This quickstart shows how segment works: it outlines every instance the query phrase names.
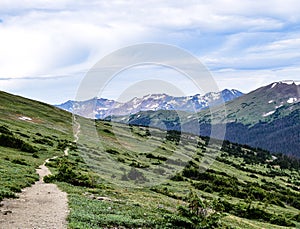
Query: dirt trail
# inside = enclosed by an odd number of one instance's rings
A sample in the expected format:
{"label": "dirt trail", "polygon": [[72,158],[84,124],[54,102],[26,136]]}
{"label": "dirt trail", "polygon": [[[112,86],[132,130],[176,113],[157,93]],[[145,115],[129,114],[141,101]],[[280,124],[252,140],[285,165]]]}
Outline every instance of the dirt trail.
{"label": "dirt trail", "polygon": [[54,184],[48,184],[44,183],[43,178],[45,176],[51,174],[48,168],[43,164],[36,170],[40,177],[40,179],[32,186],[24,189],[19,195],[19,199],[6,199],[0,203],[4,206],[0,207],[0,229],[31,229],[36,228],[58,229],[67,228],[67,223],[66,218],[68,214],[67,194],[58,189],[58,187]]}
{"label": "dirt trail", "polygon": [[78,123],[74,114],[73,119],[73,125],[74,139],[74,143],[77,143],[79,139],[80,129],[81,127],[79,121]]}
{"label": "dirt trail", "polygon": [[[25,188],[18,196],[18,199],[5,199],[0,204],[0,229],[62,229],[67,228],[67,223],[66,219],[69,212],[67,194],[63,192],[54,184],[46,184],[43,180],[43,178],[51,173],[49,169],[45,165],[49,160],[48,158],[43,165],[42,165],[36,170],[40,178],[33,186]],[[80,125],[74,117],[74,121],[76,128],[74,131],[74,143],[78,142],[80,130]],[[64,150],[65,157],[69,155],[69,147]]]}

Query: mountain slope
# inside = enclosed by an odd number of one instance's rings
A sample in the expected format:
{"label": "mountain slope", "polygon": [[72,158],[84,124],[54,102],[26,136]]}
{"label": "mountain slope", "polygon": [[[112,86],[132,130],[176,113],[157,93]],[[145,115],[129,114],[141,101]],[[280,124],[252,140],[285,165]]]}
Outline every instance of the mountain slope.
{"label": "mountain slope", "polygon": [[52,106],[39,102],[27,99],[0,91],[0,181],[0,201],[6,197],[15,197],[15,192],[20,192],[22,188],[28,186],[37,181],[39,177],[36,173],[36,168],[45,162],[45,160],[54,156],[63,155],[64,148],[69,146],[73,140],[72,129],[72,122],[71,115],[67,112],[61,110]]}
{"label": "mountain slope", "polygon": [[[99,121],[95,122],[81,117],[76,117],[76,122],[80,124],[80,131],[77,145],[72,144],[73,137],[71,133],[72,119],[69,113],[42,103],[0,92],[0,139],[10,139],[9,142],[0,140],[0,200],[4,197],[12,197],[24,187],[33,183],[38,177],[34,174],[35,168],[47,158],[57,156],[47,164],[53,172],[53,176],[47,177],[47,182],[54,182],[68,194],[70,211],[68,228],[110,228],[114,227],[137,228],[174,228],[179,226],[183,228],[194,228],[200,225],[207,228],[215,227],[224,228],[295,228],[300,226],[299,210],[300,206],[299,175],[300,161],[279,155],[274,156],[265,151],[226,142],[220,151],[215,143],[209,144],[210,139],[177,132]],[[212,162],[207,170],[202,171],[208,160]],[[68,155],[62,156],[66,147],[70,148]],[[9,212],[3,212],[0,206],[0,214],[9,214]]]}
{"label": "mountain slope", "polygon": [[[237,143],[250,145],[254,147],[260,147],[275,152],[280,152],[300,157],[300,86],[293,82],[277,82],[258,89],[233,101],[229,102],[226,106],[227,117],[222,121],[227,123],[226,139]],[[205,114],[200,114],[201,121],[206,120],[204,117],[207,113]],[[216,111],[214,115],[222,114],[220,111]]]}
{"label": "mountain slope", "polygon": [[29,130],[34,130],[34,129],[38,132],[45,132],[48,130],[58,132],[61,134],[68,134],[72,133],[72,123],[71,114],[50,105],[40,102],[31,100],[18,96],[13,95],[0,91],[0,124],[6,125],[10,124],[17,128],[25,128]]}
{"label": "mountain slope", "polygon": [[[228,102],[226,105],[226,111],[227,115],[225,120],[223,121],[228,123],[233,122],[238,122],[247,125],[252,125],[257,123],[260,121],[264,122],[268,122],[280,117],[287,115],[297,109],[297,105],[300,101],[300,85],[298,85],[292,81],[283,81],[281,82],[276,82],[266,86],[257,89],[241,97],[236,100]],[[220,111],[216,111],[215,114],[221,113]]]}
{"label": "mountain slope", "polygon": [[[213,114],[207,109],[195,114],[190,114],[182,112],[171,111],[167,112],[162,110],[154,112],[150,111],[142,112],[126,117],[110,117],[106,118],[121,122],[126,122],[136,125],[150,125],[157,128],[179,130],[184,129],[192,133],[204,136],[209,136],[211,132],[211,123],[212,114],[218,121],[213,125],[218,126],[226,125],[226,132],[225,139],[242,144],[246,144],[255,147],[260,147],[275,152],[280,152],[300,157],[300,142],[299,137],[300,133],[300,86],[293,82],[278,82],[260,88],[231,101],[227,102],[225,107],[217,107],[213,109]],[[195,122],[200,123],[200,128],[195,126]],[[160,120],[158,122],[151,120]],[[226,116],[223,115],[226,111]]]}
{"label": "mountain slope", "polygon": [[244,94],[236,90],[230,90],[226,89],[220,92],[211,92],[204,95],[200,95],[177,97],[171,96],[164,94],[155,94],[147,95],[141,98],[134,98],[128,102],[122,103],[117,102],[112,100],[104,99],[100,98],[100,99],[95,98],[90,100],[84,101],[68,101],[60,105],[57,105],[57,107],[82,116],[84,117],[102,119],[108,116],[115,115],[125,115],[134,114],[140,111],[153,110],[179,110],[183,111],[192,112],[199,111],[206,108],[210,105],[216,105],[220,104],[219,98],[222,97],[225,102],[230,101]]}

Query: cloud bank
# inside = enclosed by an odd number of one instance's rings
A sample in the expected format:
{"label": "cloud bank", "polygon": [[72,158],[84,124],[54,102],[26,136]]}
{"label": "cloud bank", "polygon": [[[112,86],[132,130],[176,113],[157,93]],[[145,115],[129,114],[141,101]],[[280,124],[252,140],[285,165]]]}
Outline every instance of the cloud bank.
{"label": "cloud bank", "polygon": [[[51,79],[51,86],[57,84],[51,95],[41,95],[38,99],[50,102],[62,101],[73,96],[81,77],[103,56],[119,48],[142,42],[159,42],[176,45],[187,50],[198,57],[214,74],[221,88],[230,85],[248,91],[252,89],[253,82],[258,85],[280,79],[293,79],[300,80],[299,70],[300,66],[300,1],[293,0],[240,1],[236,0],[188,1],[79,1],[64,0],[58,1],[48,1],[33,0],[29,1],[11,0],[0,1],[0,90],[7,90],[36,98],[40,95],[35,91],[36,96],[27,93],[26,87],[41,84],[40,78]],[[61,95],[59,99],[54,96],[60,89]],[[64,90],[65,84],[69,84],[69,90]],[[45,80],[43,88],[48,84]],[[57,76],[69,76],[61,78]]]}

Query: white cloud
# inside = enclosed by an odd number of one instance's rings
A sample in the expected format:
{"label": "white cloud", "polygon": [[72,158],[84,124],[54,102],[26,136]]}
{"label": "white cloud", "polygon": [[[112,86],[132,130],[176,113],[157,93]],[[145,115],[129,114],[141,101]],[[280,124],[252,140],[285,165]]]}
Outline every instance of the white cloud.
{"label": "white cloud", "polygon": [[137,39],[142,32],[143,28],[133,25],[127,25],[123,23],[115,24],[102,24],[98,25],[97,17],[94,17],[94,22],[85,22],[80,19],[85,17],[81,13],[77,14],[63,11],[54,13],[40,12],[33,11],[16,17],[8,18],[0,28],[0,48],[1,52],[0,61],[0,75],[7,77],[20,77],[37,74],[49,74],[62,71],[62,68],[68,68],[73,67],[76,71],[76,65],[89,67],[104,54],[132,39],[132,35],[135,34]]}
{"label": "white cloud", "polygon": [[300,82],[300,76],[299,74],[300,70],[300,66],[293,68],[293,67],[275,70],[264,69],[260,70],[249,70],[237,71],[234,69],[223,69],[215,71],[211,71],[220,89],[236,89],[240,90],[245,93],[247,93],[258,88],[259,87],[267,85],[273,82],[288,80],[292,80]]}
{"label": "white cloud", "polygon": [[[81,76],[103,56],[121,47],[141,42],[165,42],[184,48],[200,58],[211,70],[215,71],[222,82],[229,82],[230,75],[217,69],[232,69],[231,73],[236,81],[248,83],[255,74],[256,78],[269,76],[274,80],[285,76],[276,74],[272,70],[281,68],[298,69],[300,62],[300,35],[298,26],[300,22],[300,2],[296,0],[270,0],[254,2],[250,0],[242,1],[237,0],[169,1],[150,0],[146,1],[88,1],[80,0],[76,1],[68,0],[55,1],[47,0],[43,1],[37,0],[2,0],[0,4],[0,78],[45,77],[60,75],[70,75],[70,82],[72,74],[81,74]],[[1,90],[11,90],[13,86],[12,81],[8,82],[1,80]],[[20,81],[14,85],[16,90],[22,90]],[[241,86],[247,91],[251,86]],[[258,71],[251,71],[251,77],[248,68]],[[295,73],[288,72],[296,77]]]}

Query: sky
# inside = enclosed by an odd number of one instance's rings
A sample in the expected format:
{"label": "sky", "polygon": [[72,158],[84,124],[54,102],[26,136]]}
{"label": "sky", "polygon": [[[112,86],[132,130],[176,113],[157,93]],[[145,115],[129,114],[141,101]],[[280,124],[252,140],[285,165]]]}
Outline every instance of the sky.
{"label": "sky", "polygon": [[[0,90],[53,104],[58,104],[74,98],[82,80],[86,74],[99,60],[118,49],[135,44],[152,42],[173,45],[186,51],[198,58],[211,73],[219,89],[237,89],[245,93],[273,82],[284,80],[300,80],[300,0],[267,0],[263,1],[217,0],[162,1],[162,0],[127,1],[41,0],[0,0]],[[142,81],[160,80],[177,87],[171,92],[191,95],[199,92],[187,78],[173,69],[149,66],[137,66],[121,72],[113,78],[100,96],[114,99],[131,89],[130,97],[149,93],[146,82],[141,86]],[[156,93],[154,86],[148,87]],[[134,92],[131,88],[139,88]]]}

